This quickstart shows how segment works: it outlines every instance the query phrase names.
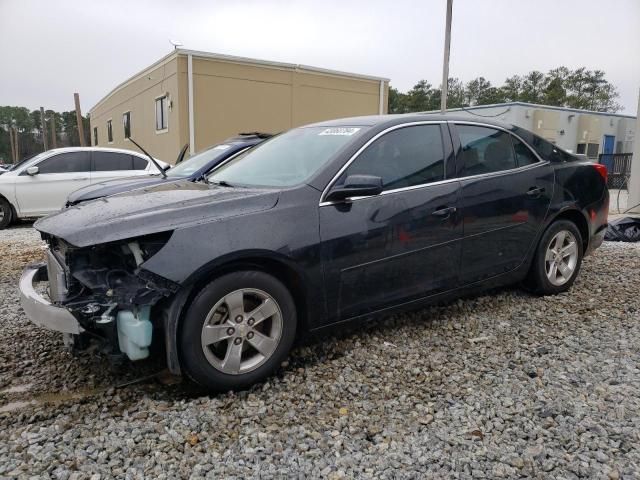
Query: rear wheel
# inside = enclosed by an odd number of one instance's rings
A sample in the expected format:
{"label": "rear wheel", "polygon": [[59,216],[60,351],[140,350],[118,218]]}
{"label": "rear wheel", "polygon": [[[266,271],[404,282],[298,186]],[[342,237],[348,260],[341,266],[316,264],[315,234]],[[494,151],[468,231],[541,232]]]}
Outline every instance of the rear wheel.
{"label": "rear wheel", "polygon": [[0,198],[0,229],[7,227],[12,222],[13,218],[13,210],[9,202],[4,199]]}
{"label": "rear wheel", "polygon": [[196,382],[212,390],[225,391],[245,388],[269,376],[286,357],[294,341],[297,322],[295,304],[289,291],[280,281],[265,273],[256,271],[243,271],[224,275],[203,288],[193,301],[184,319],[180,336],[180,352],[186,372]]}
{"label": "rear wheel", "polygon": [[568,290],[574,282],[580,269],[583,256],[583,246],[581,234],[573,222],[566,220],[560,220],[550,225],[543,235],[536,250],[535,257],[526,283],[537,293],[546,295],[560,293]]}

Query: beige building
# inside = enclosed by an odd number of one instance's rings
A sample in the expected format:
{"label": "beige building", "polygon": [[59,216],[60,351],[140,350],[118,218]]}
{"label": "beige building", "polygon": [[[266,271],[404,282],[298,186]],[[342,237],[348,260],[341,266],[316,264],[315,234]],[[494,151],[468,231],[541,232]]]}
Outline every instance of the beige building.
{"label": "beige building", "polygon": [[159,159],[172,163],[181,147],[188,142],[193,153],[241,132],[257,131],[275,133],[309,123],[335,118],[372,114],[387,113],[389,79],[335,71],[300,65],[264,61],[209,53],[178,49],[116,87],[89,111],[91,127],[92,145],[136,149],[128,139],[129,136]]}

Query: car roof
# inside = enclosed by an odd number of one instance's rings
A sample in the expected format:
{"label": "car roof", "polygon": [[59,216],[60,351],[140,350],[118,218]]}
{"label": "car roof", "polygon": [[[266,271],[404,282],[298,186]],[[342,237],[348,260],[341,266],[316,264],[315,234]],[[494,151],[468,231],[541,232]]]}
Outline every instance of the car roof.
{"label": "car roof", "polygon": [[323,126],[327,127],[342,126],[366,126],[370,127],[379,126],[391,126],[404,123],[424,121],[440,121],[463,122],[474,122],[492,125],[507,129],[512,129],[514,125],[484,117],[475,119],[467,116],[452,114],[430,113],[410,113],[408,114],[393,114],[381,115],[361,116],[344,118],[319,122],[313,124],[305,125],[305,127],[318,127]]}
{"label": "car roof", "polygon": [[90,147],[64,147],[52,149],[48,149],[47,153],[65,153],[79,151],[96,151],[115,152],[129,154],[133,154],[147,158],[143,153],[134,150],[106,147],[98,147],[92,146]]}

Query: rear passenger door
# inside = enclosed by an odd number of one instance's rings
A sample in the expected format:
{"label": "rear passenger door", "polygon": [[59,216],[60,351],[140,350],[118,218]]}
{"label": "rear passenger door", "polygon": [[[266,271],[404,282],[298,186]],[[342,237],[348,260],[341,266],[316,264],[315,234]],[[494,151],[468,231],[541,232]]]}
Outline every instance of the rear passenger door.
{"label": "rear passenger door", "polygon": [[102,181],[138,175],[146,173],[147,161],[134,155],[122,152],[100,151],[92,151],[92,166],[91,183],[98,183]]}
{"label": "rear passenger door", "polygon": [[458,147],[457,165],[461,186],[460,204],[464,231],[461,258],[461,283],[465,285],[513,270],[523,262],[543,224],[553,192],[553,170],[549,163],[539,159],[527,145],[505,130],[485,125],[458,123],[451,128]]}

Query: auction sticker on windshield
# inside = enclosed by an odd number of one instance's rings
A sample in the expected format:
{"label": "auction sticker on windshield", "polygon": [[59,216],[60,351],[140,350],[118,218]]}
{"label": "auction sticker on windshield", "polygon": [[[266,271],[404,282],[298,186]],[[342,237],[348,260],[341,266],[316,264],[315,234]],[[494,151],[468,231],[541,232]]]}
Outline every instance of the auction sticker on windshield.
{"label": "auction sticker on windshield", "polygon": [[326,135],[343,136],[350,136],[358,132],[361,129],[357,127],[330,127],[332,128],[327,128],[319,133],[318,135],[322,136]]}

